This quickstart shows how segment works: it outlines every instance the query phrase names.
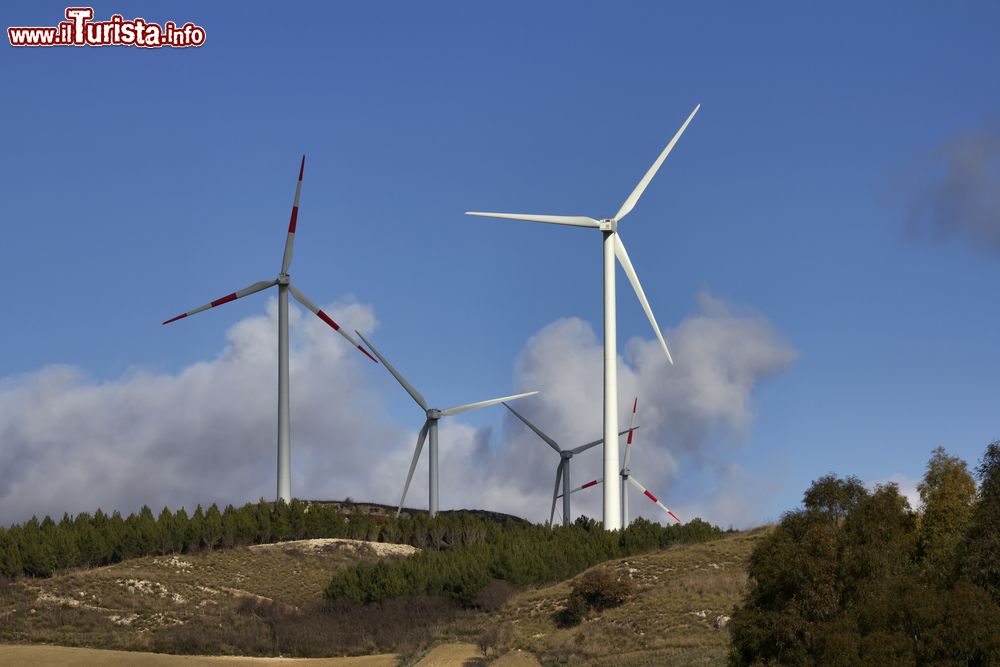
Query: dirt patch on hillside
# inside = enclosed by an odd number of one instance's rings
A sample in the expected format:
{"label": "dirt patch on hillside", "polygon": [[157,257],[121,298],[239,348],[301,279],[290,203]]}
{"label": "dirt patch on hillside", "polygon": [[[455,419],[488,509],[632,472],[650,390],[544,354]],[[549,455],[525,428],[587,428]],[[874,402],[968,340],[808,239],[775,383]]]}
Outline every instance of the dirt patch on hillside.
{"label": "dirt patch on hillside", "polygon": [[327,554],[345,550],[358,554],[370,554],[378,558],[391,557],[408,557],[421,550],[410,545],[367,541],[342,538],[321,538],[315,539],[297,540],[250,546],[250,551],[263,551],[278,550],[286,552],[290,551],[313,555]]}

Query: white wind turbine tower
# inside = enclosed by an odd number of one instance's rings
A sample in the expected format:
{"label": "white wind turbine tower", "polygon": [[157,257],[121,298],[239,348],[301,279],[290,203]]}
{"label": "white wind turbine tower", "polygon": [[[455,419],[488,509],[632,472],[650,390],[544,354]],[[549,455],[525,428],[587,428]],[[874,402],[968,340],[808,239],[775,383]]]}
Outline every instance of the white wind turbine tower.
{"label": "white wind turbine tower", "polygon": [[[560,455],[560,461],[557,467],[551,508],[549,524],[552,525],[557,498],[563,497],[562,521],[564,526],[569,526],[571,514],[570,501],[570,462],[574,455],[579,454],[591,448],[604,442],[603,438],[593,441],[572,449],[561,449],[557,442],[506,403],[503,404],[522,422]],[[628,432],[631,439],[631,431],[623,431],[618,434],[622,435]],[[560,484],[563,488],[563,493],[558,495]]]}
{"label": "white wind turbine tower", "polygon": [[278,413],[277,498],[288,503],[291,499],[289,393],[288,334],[288,293],[344,337],[374,362],[376,360],[331,318],[291,284],[288,271],[291,265],[304,167],[305,156],[303,154],[301,162],[279,276],[272,280],[261,281],[165,321],[164,325],[269,288],[278,285]]}
{"label": "white wind turbine tower", "polygon": [[618,224],[633,208],[657,171],[699,109],[698,104],[626,200],[613,218],[600,220],[584,216],[567,216],[478,212],[467,212],[467,215],[502,218],[600,229],[603,236],[604,324],[604,477],[609,482],[605,485],[603,508],[605,530],[621,529],[618,440],[615,436],[618,430],[616,314],[615,277],[615,256],[621,264],[663,348],[669,362],[673,363],[668,349],[625,248],[617,232]]}
{"label": "white wind turbine tower", "polygon": [[416,446],[396,514],[397,518],[400,513],[425,440],[429,433],[429,516],[434,517],[438,512],[439,504],[438,457],[438,422],[441,418],[537,394],[538,391],[529,392],[441,409],[431,408],[424,398],[359,331],[355,331],[381,362],[424,412],[426,417],[425,421],[419,432]]}
{"label": "white wind turbine tower", "polygon": [[[626,444],[624,456],[624,463],[619,473],[621,480],[622,517],[622,528],[629,526],[628,495],[628,484],[633,485],[650,500],[676,521],[680,524],[680,519],[654,495],[632,476],[630,468],[631,449],[633,438],[633,431],[639,427],[633,427],[638,399],[635,399]],[[571,494],[596,485],[603,481],[599,479],[595,479],[571,490],[567,493]]]}

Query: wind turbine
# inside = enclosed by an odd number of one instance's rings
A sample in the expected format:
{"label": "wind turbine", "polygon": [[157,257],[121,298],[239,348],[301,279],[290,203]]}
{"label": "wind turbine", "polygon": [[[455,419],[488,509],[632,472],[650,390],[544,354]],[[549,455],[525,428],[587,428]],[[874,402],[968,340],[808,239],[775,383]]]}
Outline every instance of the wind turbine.
{"label": "wind turbine", "polygon": [[618,430],[616,317],[615,274],[615,256],[621,264],[663,348],[669,362],[674,363],[625,248],[617,232],[618,223],[631,211],[663,162],[700,108],[698,104],[626,200],[613,218],[599,220],[584,216],[568,216],[479,212],[466,212],[467,215],[502,218],[600,229],[603,236],[604,327],[604,477],[609,482],[605,485],[603,508],[605,530],[621,529],[620,514],[619,455],[616,434]]}
{"label": "wind turbine", "polygon": [[[623,529],[629,525],[628,499],[628,484],[632,484],[649,499],[680,524],[680,519],[644,486],[633,477],[629,466],[630,462],[633,433],[638,427],[633,427],[637,404],[637,397],[633,405],[633,411],[630,422],[624,455],[624,463],[619,473],[621,479],[622,523]],[[569,495],[598,484],[603,480],[595,479],[569,491]]]}
{"label": "wind turbine", "polygon": [[431,408],[424,398],[359,331],[355,331],[368,347],[425,413],[426,419],[419,432],[416,446],[396,514],[397,518],[400,513],[425,440],[429,433],[429,516],[434,517],[438,512],[439,505],[438,460],[438,422],[441,418],[537,394],[538,391],[529,392],[441,409]]}
{"label": "wind turbine", "polygon": [[303,154],[301,162],[279,276],[272,280],[261,281],[165,321],[164,325],[278,285],[278,416],[277,497],[287,503],[291,501],[289,395],[288,334],[288,293],[332,328],[373,361],[376,360],[331,318],[291,284],[288,271],[291,265],[305,159]]}
{"label": "wind turbine", "polygon": [[[549,522],[552,526],[557,498],[562,496],[563,500],[562,520],[564,526],[570,525],[570,462],[574,455],[579,454],[591,448],[604,442],[603,438],[588,443],[572,449],[561,449],[557,442],[506,403],[502,403],[506,408],[560,455],[560,461],[557,467]],[[561,483],[563,490],[563,494],[557,495]],[[631,439],[631,431],[621,431],[619,436],[628,432]]]}

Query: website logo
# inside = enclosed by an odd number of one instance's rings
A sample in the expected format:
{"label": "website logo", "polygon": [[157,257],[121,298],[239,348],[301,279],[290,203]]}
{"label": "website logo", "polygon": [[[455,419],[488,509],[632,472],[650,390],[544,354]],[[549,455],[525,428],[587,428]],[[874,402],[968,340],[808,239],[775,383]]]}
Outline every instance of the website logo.
{"label": "website logo", "polygon": [[176,48],[199,47],[205,43],[206,29],[191,22],[178,26],[174,21],[168,21],[161,25],[139,17],[127,21],[121,14],[113,14],[108,21],[93,21],[94,11],[92,7],[67,7],[65,11],[66,20],[53,27],[8,27],[7,32],[11,46],[18,47],[89,46],[93,47],[110,46],[133,46],[143,48]]}

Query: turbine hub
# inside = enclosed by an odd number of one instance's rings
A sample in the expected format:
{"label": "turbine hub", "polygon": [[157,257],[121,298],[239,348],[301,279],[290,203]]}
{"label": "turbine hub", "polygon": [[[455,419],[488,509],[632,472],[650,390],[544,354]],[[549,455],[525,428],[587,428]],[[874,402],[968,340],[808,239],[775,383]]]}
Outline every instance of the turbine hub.
{"label": "turbine hub", "polygon": [[277,278],[277,284],[279,285],[286,286],[290,284],[290,278],[289,274],[285,273],[280,273]]}
{"label": "turbine hub", "polygon": [[432,419],[435,420],[440,419],[442,415],[441,410],[431,408],[426,411],[426,415],[428,419]]}
{"label": "turbine hub", "polygon": [[599,226],[600,231],[606,231],[617,232],[617,221],[613,219],[605,219],[600,221]]}
{"label": "turbine hub", "polygon": [[565,460],[570,460],[573,456],[573,452],[568,450],[562,450],[560,453],[561,458]]}

